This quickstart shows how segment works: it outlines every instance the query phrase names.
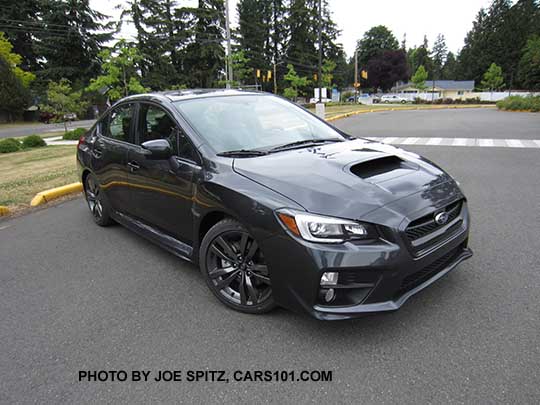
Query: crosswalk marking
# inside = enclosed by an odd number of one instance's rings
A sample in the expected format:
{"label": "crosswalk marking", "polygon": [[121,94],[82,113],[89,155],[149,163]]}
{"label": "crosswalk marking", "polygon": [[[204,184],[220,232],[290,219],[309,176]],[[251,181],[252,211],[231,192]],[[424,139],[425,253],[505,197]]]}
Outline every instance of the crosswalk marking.
{"label": "crosswalk marking", "polygon": [[454,138],[453,141],[452,145],[455,146],[466,146],[467,144],[468,139],[466,138]]}
{"label": "crosswalk marking", "polygon": [[437,145],[441,143],[442,138],[430,138],[426,144],[427,145]]}
{"label": "crosswalk marking", "polygon": [[478,142],[479,146],[487,147],[491,147],[495,145],[494,144],[493,139],[478,139]]}
{"label": "crosswalk marking", "polygon": [[507,144],[511,147],[524,147],[523,143],[519,140],[515,139],[508,139],[510,140],[506,140]]}
{"label": "crosswalk marking", "polygon": [[540,140],[506,139],[472,138],[445,138],[435,137],[431,138],[409,137],[370,137],[369,139],[387,144],[400,145],[413,145],[420,146],[424,145],[433,146],[447,146],[470,147],[491,147],[514,148],[540,148]]}

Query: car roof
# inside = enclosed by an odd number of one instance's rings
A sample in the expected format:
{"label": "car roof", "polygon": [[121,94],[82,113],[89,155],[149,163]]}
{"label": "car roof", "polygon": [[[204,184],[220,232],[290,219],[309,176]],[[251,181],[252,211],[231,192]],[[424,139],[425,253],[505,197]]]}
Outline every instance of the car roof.
{"label": "car roof", "polygon": [[120,100],[121,101],[150,100],[155,99],[159,99],[173,102],[190,99],[212,97],[243,95],[264,95],[268,93],[258,91],[237,89],[184,89],[180,90],[173,90],[158,92],[146,93],[129,96]]}

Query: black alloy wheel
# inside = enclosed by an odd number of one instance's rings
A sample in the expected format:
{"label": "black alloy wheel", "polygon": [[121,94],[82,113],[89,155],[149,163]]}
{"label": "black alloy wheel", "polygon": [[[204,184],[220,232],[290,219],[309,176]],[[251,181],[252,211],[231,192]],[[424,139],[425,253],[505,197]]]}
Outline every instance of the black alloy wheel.
{"label": "black alloy wheel", "polygon": [[226,219],[212,227],[203,240],[201,247],[201,270],[211,290],[218,299],[228,306],[240,311],[250,313],[260,313],[267,312],[275,307],[273,299],[269,271],[258,243],[240,223],[231,219]]}
{"label": "black alloy wheel", "polygon": [[86,177],[84,190],[87,203],[95,221],[98,225],[103,226],[109,225],[113,221],[110,217],[110,210],[105,197],[94,175],[90,174]]}

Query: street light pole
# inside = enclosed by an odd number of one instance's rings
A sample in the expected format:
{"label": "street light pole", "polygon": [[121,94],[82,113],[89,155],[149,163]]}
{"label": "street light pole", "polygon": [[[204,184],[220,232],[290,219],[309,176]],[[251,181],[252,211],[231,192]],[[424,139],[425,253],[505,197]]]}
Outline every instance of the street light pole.
{"label": "street light pole", "polygon": [[322,83],[322,4],[321,0],[319,0],[318,5],[319,16],[318,39],[319,44],[318,65],[318,77],[319,99],[319,103],[323,102],[322,101],[322,87],[321,89]]}
{"label": "street light pole", "polygon": [[358,100],[358,48],[356,48],[355,51],[355,71],[354,75],[355,100],[355,104]]}
{"label": "street light pole", "polygon": [[230,88],[233,78],[232,66],[231,43],[230,23],[229,14],[229,0],[225,0],[225,11],[226,33],[227,50],[226,65],[226,88]]}

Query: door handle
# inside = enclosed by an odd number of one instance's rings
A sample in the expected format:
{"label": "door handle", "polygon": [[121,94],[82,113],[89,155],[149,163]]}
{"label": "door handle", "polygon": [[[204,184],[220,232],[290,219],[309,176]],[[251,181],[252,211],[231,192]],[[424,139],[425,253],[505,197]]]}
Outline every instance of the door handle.
{"label": "door handle", "polygon": [[102,157],[102,150],[98,148],[94,147],[92,151],[92,155],[96,158],[98,159]]}
{"label": "door handle", "polygon": [[136,162],[132,161],[127,164],[130,168],[130,171],[133,172],[139,169],[140,169],[140,165]]}

